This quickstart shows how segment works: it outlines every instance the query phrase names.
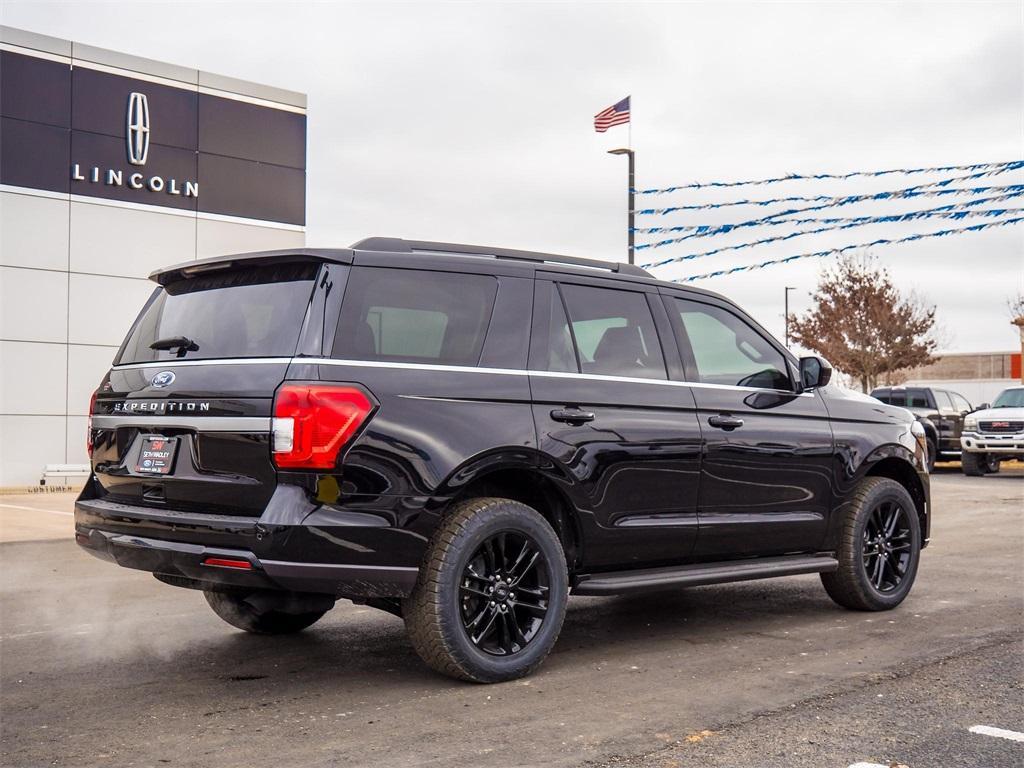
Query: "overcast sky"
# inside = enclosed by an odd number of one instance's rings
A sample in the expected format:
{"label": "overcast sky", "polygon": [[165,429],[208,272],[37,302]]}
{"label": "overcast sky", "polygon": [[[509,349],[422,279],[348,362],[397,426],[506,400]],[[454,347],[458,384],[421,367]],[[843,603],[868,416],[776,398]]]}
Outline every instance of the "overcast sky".
{"label": "overcast sky", "polygon": [[[1012,160],[1024,157],[1024,5],[1020,2],[919,3],[454,3],[30,3],[5,0],[0,8],[3,24],[308,93],[308,244],[345,245],[370,234],[490,244],[620,260],[625,258],[625,159],[604,154],[631,139],[626,126],[595,134],[592,115],[629,94],[633,97],[632,145],[637,153],[637,187],[653,188],[699,181]],[[915,290],[937,308],[943,348],[950,351],[1009,351],[1018,347],[1004,301],[1024,287],[1024,225],[874,250],[902,288]],[[783,287],[795,286],[790,308],[804,311],[824,260],[809,261],[696,283],[734,298],[781,338]],[[976,223],[939,220],[858,228],[722,254],[655,270],[669,279],[826,248]],[[640,198],[639,207],[686,205],[717,200],[888,190],[930,179],[893,176],[873,180],[751,187],[716,195],[698,192]],[[793,231],[771,226],[644,252],[638,258],[680,255]],[[768,211],[748,208],[639,218],[638,227],[743,221]],[[950,202],[918,199],[885,205],[841,207],[837,217],[918,210]],[[1021,173],[998,176],[978,184],[1024,183]],[[1022,197],[999,205],[1024,208]]]}

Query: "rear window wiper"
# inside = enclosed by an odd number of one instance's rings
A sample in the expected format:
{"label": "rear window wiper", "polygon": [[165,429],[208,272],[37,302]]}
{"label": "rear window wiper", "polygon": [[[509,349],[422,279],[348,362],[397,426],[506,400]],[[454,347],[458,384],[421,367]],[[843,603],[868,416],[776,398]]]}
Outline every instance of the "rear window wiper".
{"label": "rear window wiper", "polygon": [[184,357],[189,351],[198,351],[199,347],[194,341],[184,336],[176,336],[156,340],[149,345],[150,349],[157,350],[169,351],[177,349],[177,357]]}

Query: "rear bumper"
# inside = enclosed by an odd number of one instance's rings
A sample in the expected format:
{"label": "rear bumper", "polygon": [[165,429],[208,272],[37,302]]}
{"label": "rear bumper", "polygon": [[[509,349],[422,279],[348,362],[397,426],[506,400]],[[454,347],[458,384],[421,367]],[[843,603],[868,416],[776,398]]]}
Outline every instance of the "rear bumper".
{"label": "rear bumper", "polygon": [[[335,535],[338,529],[324,524],[323,515],[299,513],[303,521],[293,525],[269,525],[260,518],[203,514],[128,505],[101,499],[80,498],[75,505],[76,541],[87,553],[124,567],[152,572],[166,582],[197,588],[249,588],[328,594],[339,598],[404,597],[411,593],[418,574],[417,548],[389,547],[391,543],[403,544],[409,533],[378,525],[360,531],[356,525],[346,528],[346,539]],[[232,566],[208,562],[212,560],[235,561]],[[338,523],[338,511],[333,509],[330,522]],[[377,541],[379,548],[365,547],[366,541]],[[384,553],[390,548],[399,550],[390,557]],[[367,515],[353,512],[357,520]],[[336,545],[324,548],[325,541]]]}

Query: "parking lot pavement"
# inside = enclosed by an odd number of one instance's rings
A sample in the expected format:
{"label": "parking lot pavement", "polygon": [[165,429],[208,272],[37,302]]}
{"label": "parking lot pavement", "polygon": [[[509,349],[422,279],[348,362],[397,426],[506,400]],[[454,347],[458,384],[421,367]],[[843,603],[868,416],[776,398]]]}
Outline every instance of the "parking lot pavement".
{"label": "parking lot pavement", "polygon": [[967,730],[977,725],[1022,732],[1024,470],[1005,471],[998,476],[969,479],[949,469],[933,476],[934,526],[914,592],[896,612],[868,614],[843,611],[829,602],[816,577],[796,577],[622,598],[578,598],[571,600],[561,639],[545,665],[529,679],[493,686],[464,685],[432,674],[415,658],[397,618],[343,602],[313,629],[296,637],[268,638],[237,633],[214,616],[199,593],[162,586],[147,574],[118,569],[80,552],[68,538],[0,544],[0,698],[3,710],[2,765],[437,765],[638,764],[644,766],[839,766],[899,761],[911,766],[1019,766],[1024,760],[1024,743]]}
{"label": "parking lot pavement", "polygon": [[73,517],[73,502],[76,495],[68,493],[53,494],[45,493],[32,494],[0,495],[0,544],[17,541],[37,541],[55,539],[72,539],[74,534]]}

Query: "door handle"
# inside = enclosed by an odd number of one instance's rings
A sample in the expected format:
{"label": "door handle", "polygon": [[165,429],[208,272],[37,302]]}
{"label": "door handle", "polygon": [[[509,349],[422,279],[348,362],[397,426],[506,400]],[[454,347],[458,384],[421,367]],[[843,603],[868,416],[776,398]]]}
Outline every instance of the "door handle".
{"label": "door handle", "polygon": [[708,419],[708,424],[713,427],[729,431],[742,427],[744,423],[743,419],[726,414],[712,415]]}
{"label": "door handle", "polygon": [[584,411],[577,408],[565,408],[563,409],[555,409],[550,412],[550,416],[553,420],[577,425],[592,421],[596,418],[594,412]]}

